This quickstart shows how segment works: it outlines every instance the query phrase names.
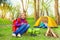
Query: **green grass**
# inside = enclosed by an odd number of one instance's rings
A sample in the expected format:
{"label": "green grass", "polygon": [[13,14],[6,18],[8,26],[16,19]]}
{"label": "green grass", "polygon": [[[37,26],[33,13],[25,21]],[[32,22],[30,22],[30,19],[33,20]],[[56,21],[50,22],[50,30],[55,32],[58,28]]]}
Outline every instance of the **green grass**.
{"label": "green grass", "polygon": [[[44,35],[46,33],[47,29],[40,28],[40,34],[37,36],[34,37],[29,35],[29,34],[24,34],[24,35],[23,34],[21,38],[17,38],[17,37],[12,37],[11,33],[12,34],[12,25],[8,25],[7,23],[6,25],[2,24],[3,26],[0,26],[0,40],[60,40],[60,26],[58,28],[52,28],[54,30],[55,33],[59,35],[59,38],[47,37]],[[33,18],[28,18],[27,20],[28,20],[29,23],[31,25],[32,28],[35,22],[34,22],[34,19]],[[9,20],[8,22],[10,22]],[[11,23],[8,23],[11,24]],[[3,23],[5,23],[3,22]],[[1,20],[1,19],[0,19]],[[3,20],[3,19],[2,19]],[[0,23],[1,24],[1,23]]]}
{"label": "green grass", "polygon": [[9,20],[0,18],[0,25],[4,25],[11,24],[13,23]]}

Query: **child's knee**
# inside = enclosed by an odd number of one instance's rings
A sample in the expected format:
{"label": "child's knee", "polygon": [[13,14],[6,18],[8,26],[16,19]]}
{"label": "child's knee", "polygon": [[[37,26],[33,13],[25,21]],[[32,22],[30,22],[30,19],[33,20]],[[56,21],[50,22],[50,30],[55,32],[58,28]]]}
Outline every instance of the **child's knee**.
{"label": "child's knee", "polygon": [[28,29],[30,26],[30,24],[27,24]]}
{"label": "child's knee", "polygon": [[25,22],[23,25],[27,25]]}
{"label": "child's knee", "polygon": [[23,23],[25,24],[20,25],[22,26],[26,26],[28,24]]}

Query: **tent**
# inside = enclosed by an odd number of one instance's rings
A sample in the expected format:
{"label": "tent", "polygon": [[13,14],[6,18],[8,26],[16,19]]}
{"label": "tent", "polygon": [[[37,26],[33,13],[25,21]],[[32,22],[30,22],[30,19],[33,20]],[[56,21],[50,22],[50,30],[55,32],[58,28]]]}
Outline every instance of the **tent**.
{"label": "tent", "polygon": [[53,20],[54,19],[48,16],[41,16],[36,22],[34,26],[39,26],[41,21],[47,22],[48,27],[57,27],[57,25],[55,21]]}

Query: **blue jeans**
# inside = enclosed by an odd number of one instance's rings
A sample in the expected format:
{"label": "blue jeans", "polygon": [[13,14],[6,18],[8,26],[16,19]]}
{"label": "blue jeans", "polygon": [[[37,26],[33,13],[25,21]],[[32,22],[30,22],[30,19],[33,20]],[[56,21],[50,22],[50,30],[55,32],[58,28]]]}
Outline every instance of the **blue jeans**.
{"label": "blue jeans", "polygon": [[23,24],[14,32],[17,36],[18,33],[22,35],[23,34],[25,33],[30,26],[29,24]]}

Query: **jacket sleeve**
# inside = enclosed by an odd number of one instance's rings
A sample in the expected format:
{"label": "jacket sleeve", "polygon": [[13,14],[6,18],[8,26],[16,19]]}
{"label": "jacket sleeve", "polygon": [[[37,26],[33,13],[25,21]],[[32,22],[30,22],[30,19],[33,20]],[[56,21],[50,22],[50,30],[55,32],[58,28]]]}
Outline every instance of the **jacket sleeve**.
{"label": "jacket sleeve", "polygon": [[16,25],[17,27],[21,26],[21,22],[19,17],[16,22]]}
{"label": "jacket sleeve", "polygon": [[21,26],[21,22],[20,24],[17,20],[16,25],[17,27]]}
{"label": "jacket sleeve", "polygon": [[17,28],[16,24],[16,20],[13,20],[12,29],[13,32],[15,32]]}

